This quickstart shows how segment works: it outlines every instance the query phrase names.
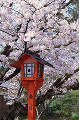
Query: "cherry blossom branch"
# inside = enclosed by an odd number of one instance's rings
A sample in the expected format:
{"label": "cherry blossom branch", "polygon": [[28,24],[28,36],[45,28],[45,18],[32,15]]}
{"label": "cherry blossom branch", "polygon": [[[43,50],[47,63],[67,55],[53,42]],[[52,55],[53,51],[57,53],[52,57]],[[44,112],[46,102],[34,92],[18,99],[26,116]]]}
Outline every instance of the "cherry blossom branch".
{"label": "cherry blossom branch", "polygon": [[63,6],[62,9],[65,9],[68,5],[74,1],[75,0],[71,0]]}
{"label": "cherry blossom branch", "polygon": [[[68,5],[74,1],[75,0],[71,0],[62,7],[59,8],[61,9],[65,9]],[[56,15],[59,15],[61,13],[59,12],[58,11]]]}
{"label": "cherry blossom branch", "polygon": [[75,83],[73,85],[67,86],[67,90],[72,90],[70,89],[74,90],[78,90],[79,88],[79,82]]}
{"label": "cherry blossom branch", "polygon": [[6,58],[10,53],[10,52],[14,51],[13,50],[10,45],[6,45],[3,52],[0,54],[6,55]]}
{"label": "cherry blossom branch", "polygon": [[8,8],[20,14],[22,17],[26,19],[24,15],[18,11],[17,11],[14,9],[10,7],[8,7],[4,5],[2,6],[1,2],[0,5],[3,7]]}
{"label": "cherry blossom branch", "polygon": [[35,11],[33,13],[37,11],[38,10],[43,9],[41,8],[45,7],[49,6],[52,2],[48,2],[50,3],[46,4],[43,6],[37,9],[33,4],[31,4],[25,0],[21,0],[24,1],[28,4],[26,5],[30,5],[35,8]]}
{"label": "cherry blossom branch", "polygon": [[59,48],[63,45],[63,46],[67,46],[75,42],[73,41],[69,41],[68,43],[64,44],[54,46],[54,48]]}
{"label": "cherry blossom branch", "polygon": [[16,42],[15,44],[19,50],[23,51],[24,50],[20,48],[17,44]]}
{"label": "cherry blossom branch", "polygon": [[28,27],[28,25],[32,19],[29,18],[29,20],[27,20],[26,28],[24,32],[24,35],[27,31]]}
{"label": "cherry blossom branch", "polygon": [[11,75],[6,78],[5,77],[5,81],[7,81],[16,76],[20,71],[19,69],[16,69]]}
{"label": "cherry blossom branch", "polygon": [[50,6],[49,5],[53,2],[49,2],[49,3],[44,5],[44,7]]}
{"label": "cherry blossom branch", "polygon": [[56,86],[57,88],[61,87],[64,82],[68,80],[68,78],[69,78],[79,71],[79,67],[76,69],[75,69],[73,74],[65,73],[65,76],[63,77],[58,78],[56,81],[51,87]]}
{"label": "cherry blossom branch", "polygon": [[25,0],[21,0],[24,1],[26,3],[28,4],[26,5],[32,6],[35,10],[35,11],[33,11],[32,11],[34,15],[34,12],[36,11],[36,9],[34,5],[32,4],[31,4]]}
{"label": "cherry blossom branch", "polygon": [[51,96],[59,95],[63,95],[62,91],[60,91],[57,93],[56,94],[53,88],[51,89],[49,89],[46,93],[45,95],[41,95],[37,97],[36,102],[36,106],[37,106],[45,101],[45,100],[50,99],[53,97]]}
{"label": "cherry blossom branch", "polygon": [[23,89],[23,87],[21,83],[20,86],[17,96],[20,97],[22,93]]}
{"label": "cherry blossom branch", "polygon": [[[2,76],[0,78],[0,84],[4,83],[6,81],[4,80],[3,79],[5,75],[8,71],[10,68],[8,67],[4,72]],[[2,82],[2,80],[3,80],[3,81]]]}
{"label": "cherry blossom branch", "polygon": [[6,31],[2,29],[0,29],[0,31],[1,31],[8,34],[9,35],[10,35],[13,37],[17,35],[7,32],[7,29]]}

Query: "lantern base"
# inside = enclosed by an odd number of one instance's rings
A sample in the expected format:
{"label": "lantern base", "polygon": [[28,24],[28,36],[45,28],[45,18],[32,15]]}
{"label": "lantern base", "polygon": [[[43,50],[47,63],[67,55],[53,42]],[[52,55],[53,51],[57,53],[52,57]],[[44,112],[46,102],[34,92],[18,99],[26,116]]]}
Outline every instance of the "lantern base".
{"label": "lantern base", "polygon": [[36,93],[38,91],[41,86],[42,88],[43,83],[43,79],[38,79],[40,80],[22,80],[21,83],[24,88],[29,92],[30,88],[31,88],[30,86],[32,83],[33,90],[36,90]]}

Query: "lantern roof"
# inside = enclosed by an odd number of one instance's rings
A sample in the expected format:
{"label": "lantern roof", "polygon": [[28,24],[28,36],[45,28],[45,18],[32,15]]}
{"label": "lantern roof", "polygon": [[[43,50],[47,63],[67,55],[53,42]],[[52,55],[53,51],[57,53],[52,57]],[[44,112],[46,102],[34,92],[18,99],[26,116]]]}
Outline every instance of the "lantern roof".
{"label": "lantern roof", "polygon": [[[35,58],[33,59],[41,63],[54,68],[53,65],[41,58],[40,59],[40,55],[36,53],[29,50],[25,50],[27,51],[22,54],[21,55],[18,59],[18,60],[11,64],[11,66],[15,66],[13,65],[16,64],[18,65],[16,66],[20,66],[20,60],[23,56],[28,55],[31,57]],[[21,67],[19,67],[19,68],[20,68]]]}

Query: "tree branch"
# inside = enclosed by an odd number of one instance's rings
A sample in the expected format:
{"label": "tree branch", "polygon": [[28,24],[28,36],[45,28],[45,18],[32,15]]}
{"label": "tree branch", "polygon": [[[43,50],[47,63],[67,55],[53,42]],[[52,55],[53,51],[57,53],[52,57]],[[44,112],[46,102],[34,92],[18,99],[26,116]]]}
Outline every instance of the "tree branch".
{"label": "tree branch", "polygon": [[[59,8],[61,9],[65,9],[68,5],[74,1],[75,0],[71,0],[62,7]],[[56,15],[59,15],[61,13],[59,12],[58,11]]]}
{"label": "tree branch", "polygon": [[5,78],[5,82],[16,76],[20,71],[19,69],[16,69],[9,77]]}
{"label": "tree branch", "polygon": [[65,9],[68,5],[74,1],[75,0],[71,0],[63,6],[62,9]]}
{"label": "tree branch", "polygon": [[16,12],[22,16],[22,17],[26,19],[23,14],[18,11],[17,11],[14,9],[10,7],[8,7],[3,4],[3,5],[0,3],[1,6],[12,10]]}
{"label": "tree branch", "polygon": [[13,50],[10,45],[6,45],[3,52],[0,54],[6,55],[6,58],[10,53],[10,52],[14,51]]}
{"label": "tree branch", "polygon": [[1,31],[8,34],[9,35],[13,36],[12,37],[16,36],[16,35],[8,32],[2,29],[0,29],[0,31]]}
{"label": "tree branch", "polygon": [[55,95],[59,95],[63,94],[62,91],[57,92],[59,93],[54,93],[56,92],[52,89],[54,88],[50,89],[47,91],[45,95],[39,95],[41,96],[37,97],[36,102],[36,106],[37,106],[45,101],[45,100],[49,99],[53,98],[51,97]]}
{"label": "tree branch", "polygon": [[75,69],[73,74],[65,73],[65,77],[63,78],[61,77],[57,79],[55,83],[50,87],[53,88],[53,86],[57,86],[55,87],[57,88],[61,87],[64,82],[68,80],[68,78],[69,78],[77,72],[79,71],[79,68],[76,69],[76,71]]}
{"label": "tree branch", "polygon": [[79,82],[76,83],[67,87],[67,90],[72,90],[70,89],[74,90],[78,90],[79,88]]}
{"label": "tree branch", "polygon": [[1,80],[0,84],[2,84],[2,81],[6,73],[10,68],[7,68],[1,76],[0,78],[0,82]]}
{"label": "tree branch", "polygon": [[63,46],[67,46],[73,43],[75,41],[69,41],[68,43],[59,45],[53,47],[55,48],[59,48],[63,45]]}
{"label": "tree branch", "polygon": [[29,22],[31,21],[30,17],[29,20],[27,20],[26,28],[24,32],[24,35],[27,31]]}

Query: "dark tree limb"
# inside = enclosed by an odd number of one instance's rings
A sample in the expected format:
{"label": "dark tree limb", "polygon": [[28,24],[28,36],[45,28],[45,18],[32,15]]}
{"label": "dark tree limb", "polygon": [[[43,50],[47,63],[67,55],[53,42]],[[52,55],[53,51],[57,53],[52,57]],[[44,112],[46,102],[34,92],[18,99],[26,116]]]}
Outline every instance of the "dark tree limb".
{"label": "dark tree limb", "polygon": [[10,52],[14,51],[13,50],[10,45],[6,45],[3,52],[0,54],[6,55],[6,58],[10,53]]}
{"label": "dark tree limb", "polygon": [[20,71],[19,69],[16,69],[9,77],[5,78],[5,81],[7,81],[16,76]]}
{"label": "dark tree limb", "polygon": [[74,1],[75,0],[71,0],[63,6],[62,9],[65,9],[68,5]]}
{"label": "dark tree limb", "polygon": [[23,111],[25,113],[27,113],[27,108],[28,107],[24,108],[21,103],[16,103],[16,101],[12,107],[11,105],[11,110],[10,111],[6,117],[5,120],[13,120],[20,115],[22,115]]}
{"label": "dark tree limb", "polygon": [[9,7],[12,7],[13,3],[12,1],[9,5]]}
{"label": "dark tree limb", "polygon": [[1,81],[2,81],[5,75],[10,68],[8,68],[3,72],[5,73],[1,75],[0,80]]}
{"label": "dark tree limb", "polygon": [[59,48],[63,45],[63,46],[67,46],[73,43],[74,41],[73,42],[71,41],[65,44],[53,46],[55,47],[53,48]]}
{"label": "dark tree limb", "polygon": [[25,47],[24,52],[25,53],[27,49],[27,42],[24,42]]}
{"label": "dark tree limb", "polygon": [[21,96],[22,92],[24,88],[23,87],[21,83],[20,86],[17,96]]}
{"label": "dark tree limb", "polygon": [[6,45],[3,52],[1,53],[5,55],[6,54],[6,50],[7,51],[12,47],[10,45]]}
{"label": "dark tree limb", "polygon": [[69,78],[79,71],[79,68],[78,68],[76,69],[75,69],[73,74],[65,73],[65,77],[63,78],[61,77],[57,79],[51,87],[52,88],[54,86],[57,88],[61,87],[64,82],[68,80],[68,78]]}
{"label": "dark tree limb", "polygon": [[70,89],[74,90],[78,90],[79,88],[79,82],[77,83],[76,83],[67,87],[67,90],[72,90]]}
{"label": "dark tree limb", "polygon": [[28,21],[27,20],[26,28],[24,32],[24,35],[27,31],[29,22],[31,21],[30,17]]}
{"label": "dark tree limb", "polygon": [[18,32],[21,28],[22,24],[18,24],[20,25],[17,25],[16,31],[18,34]]}
{"label": "dark tree limb", "polygon": [[49,5],[53,2],[49,2],[49,3],[44,5],[44,7],[50,6]]}
{"label": "dark tree limb", "polygon": [[36,106],[37,106],[45,101],[45,100],[50,99],[53,97],[51,96],[58,95],[62,95],[63,94],[62,91],[58,91],[58,93],[54,93],[56,92],[52,89],[54,88],[52,88],[48,90],[45,95],[41,95],[37,97],[36,102]]}
{"label": "dark tree limb", "polygon": [[59,87],[58,86],[58,85],[61,81],[62,77],[59,78],[55,81],[57,82],[54,82],[53,86]]}

